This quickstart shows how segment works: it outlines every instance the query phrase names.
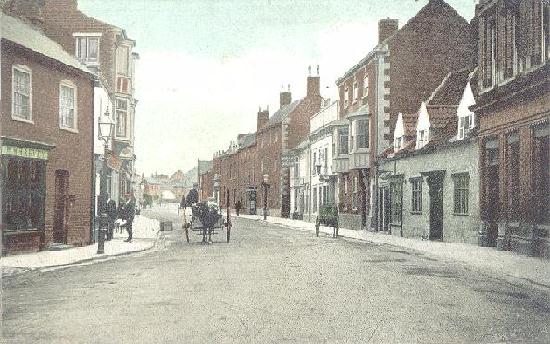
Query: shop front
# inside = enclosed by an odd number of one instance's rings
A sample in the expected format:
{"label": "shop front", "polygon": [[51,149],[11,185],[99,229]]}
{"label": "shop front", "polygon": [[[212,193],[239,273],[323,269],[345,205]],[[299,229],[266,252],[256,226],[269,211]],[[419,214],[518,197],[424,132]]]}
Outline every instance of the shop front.
{"label": "shop front", "polygon": [[43,245],[45,241],[45,205],[46,183],[46,165],[48,158],[48,152],[54,147],[46,144],[4,138],[1,150],[2,192],[2,254],[26,251],[38,251]]}

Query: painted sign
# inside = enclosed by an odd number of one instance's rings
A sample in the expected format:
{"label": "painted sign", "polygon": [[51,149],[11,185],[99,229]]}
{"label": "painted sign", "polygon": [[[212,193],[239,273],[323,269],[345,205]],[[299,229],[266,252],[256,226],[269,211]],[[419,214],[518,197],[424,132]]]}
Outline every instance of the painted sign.
{"label": "painted sign", "polygon": [[2,155],[8,155],[21,157],[26,158],[33,159],[48,160],[48,151],[46,150],[34,148],[30,148],[11,146],[2,146],[1,151]]}

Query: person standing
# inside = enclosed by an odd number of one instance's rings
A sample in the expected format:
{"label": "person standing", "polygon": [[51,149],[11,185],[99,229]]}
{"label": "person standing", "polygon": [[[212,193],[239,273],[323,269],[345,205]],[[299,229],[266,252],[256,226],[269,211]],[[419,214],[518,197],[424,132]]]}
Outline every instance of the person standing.
{"label": "person standing", "polygon": [[109,197],[107,201],[106,209],[107,215],[108,226],[107,235],[107,240],[111,240],[113,237],[113,233],[115,226],[115,222],[117,218],[118,213],[117,206],[115,201]]}
{"label": "person standing", "polygon": [[235,204],[236,215],[239,216],[241,208],[242,208],[242,205],[240,200],[237,200],[237,202]]}
{"label": "person standing", "polygon": [[128,193],[127,198],[127,199],[125,203],[122,208],[122,219],[126,222],[125,226],[128,233],[128,238],[124,241],[127,242],[131,242],[132,238],[133,230],[132,225],[133,227],[133,222],[135,215],[135,201],[132,195]]}

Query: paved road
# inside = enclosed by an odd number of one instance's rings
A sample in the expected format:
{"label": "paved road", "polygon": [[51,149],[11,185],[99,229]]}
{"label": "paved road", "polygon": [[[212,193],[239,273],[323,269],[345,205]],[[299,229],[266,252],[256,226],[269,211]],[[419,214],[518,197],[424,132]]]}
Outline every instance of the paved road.
{"label": "paved road", "polygon": [[[389,246],[380,246],[342,239],[318,238],[309,233],[272,226],[249,220],[237,219],[230,244],[224,243],[220,234],[213,245],[204,245],[197,242],[186,244],[179,231],[169,234],[166,240],[175,242],[164,249],[87,266],[77,266],[50,272],[32,272],[5,279],[3,289],[3,340],[10,343],[259,343],[367,343],[493,343],[500,342],[523,343],[550,343],[550,292],[523,285],[512,285],[497,276],[489,276],[457,264],[435,260],[416,253]],[[146,210],[145,215],[175,219],[170,213]]]}

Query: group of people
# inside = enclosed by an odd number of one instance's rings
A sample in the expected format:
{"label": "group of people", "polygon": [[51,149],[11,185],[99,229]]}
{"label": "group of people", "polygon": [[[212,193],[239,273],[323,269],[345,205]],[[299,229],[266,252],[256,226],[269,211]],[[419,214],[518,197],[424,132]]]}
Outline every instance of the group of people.
{"label": "group of people", "polygon": [[121,227],[125,228],[128,234],[128,238],[124,242],[132,242],[132,227],[136,211],[136,202],[132,194],[127,194],[124,200],[119,203],[118,208],[115,201],[108,196],[101,197],[104,201],[100,203],[99,211],[100,219],[100,228],[106,228],[107,230],[106,240],[111,240],[112,239],[117,222],[119,222]]}

